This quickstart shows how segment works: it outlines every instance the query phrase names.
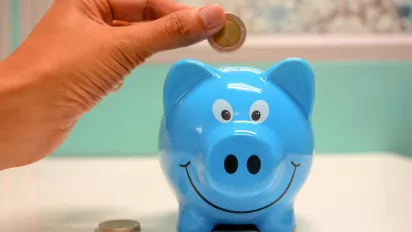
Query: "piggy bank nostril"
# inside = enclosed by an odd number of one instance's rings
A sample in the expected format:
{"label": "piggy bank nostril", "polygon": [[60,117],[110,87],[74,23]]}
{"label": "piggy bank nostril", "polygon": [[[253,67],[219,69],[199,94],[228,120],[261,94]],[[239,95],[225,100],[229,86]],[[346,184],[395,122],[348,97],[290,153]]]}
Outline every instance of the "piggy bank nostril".
{"label": "piggy bank nostril", "polygon": [[224,165],[225,169],[227,173],[232,174],[236,172],[238,167],[238,161],[236,157],[232,153],[225,158]]}
{"label": "piggy bank nostril", "polygon": [[261,167],[261,161],[259,157],[255,155],[251,155],[253,156],[250,156],[247,162],[247,167],[250,173],[252,174],[256,174],[260,171]]}

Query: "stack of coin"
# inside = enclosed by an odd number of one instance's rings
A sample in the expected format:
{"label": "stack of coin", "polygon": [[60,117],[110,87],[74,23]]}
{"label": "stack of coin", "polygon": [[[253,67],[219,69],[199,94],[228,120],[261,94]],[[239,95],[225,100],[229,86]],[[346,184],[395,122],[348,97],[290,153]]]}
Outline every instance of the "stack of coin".
{"label": "stack of coin", "polygon": [[136,221],[130,220],[113,220],[109,221],[105,221],[99,224],[98,227],[97,232],[140,232],[141,230],[140,223]]}
{"label": "stack of coin", "polygon": [[245,41],[246,37],[246,29],[245,25],[240,18],[235,15],[230,13],[226,13],[226,20],[225,24],[221,30],[213,36],[208,39],[209,44],[216,50],[220,52],[231,52],[235,51],[241,47]]}

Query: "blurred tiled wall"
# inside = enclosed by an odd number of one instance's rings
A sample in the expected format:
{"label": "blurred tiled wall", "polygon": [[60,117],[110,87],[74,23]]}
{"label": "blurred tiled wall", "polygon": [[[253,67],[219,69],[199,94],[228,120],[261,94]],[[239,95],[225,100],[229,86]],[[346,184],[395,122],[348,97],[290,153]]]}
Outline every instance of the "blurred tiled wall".
{"label": "blurred tiled wall", "polygon": [[10,2],[7,0],[0,0],[0,60],[4,59],[8,54],[10,49],[11,43],[11,37],[10,12],[6,9],[10,9]]}
{"label": "blurred tiled wall", "polygon": [[226,11],[239,15],[244,21],[247,26],[249,32],[256,33],[412,33],[412,0],[175,0],[175,1],[194,6],[198,6],[208,4],[218,4],[224,7]]}
{"label": "blurred tiled wall", "polygon": [[[192,6],[199,6],[207,4],[218,4],[224,7],[226,11],[237,14],[244,20],[249,33],[257,33],[261,34],[276,33],[288,34],[299,33],[349,33],[353,34],[372,33],[378,34],[385,33],[412,33],[412,0],[173,0]],[[0,59],[8,54],[12,43],[18,44],[24,40],[54,0],[0,0]],[[20,35],[12,41],[11,34],[12,29]],[[12,10],[10,5],[15,5],[17,10]],[[19,11],[18,23],[15,15]],[[12,25],[19,27],[13,29]]]}
{"label": "blurred tiled wall", "polygon": [[397,8],[397,11],[400,16],[401,22],[404,27],[404,31],[406,31],[410,33],[412,33],[412,0],[394,0]]}

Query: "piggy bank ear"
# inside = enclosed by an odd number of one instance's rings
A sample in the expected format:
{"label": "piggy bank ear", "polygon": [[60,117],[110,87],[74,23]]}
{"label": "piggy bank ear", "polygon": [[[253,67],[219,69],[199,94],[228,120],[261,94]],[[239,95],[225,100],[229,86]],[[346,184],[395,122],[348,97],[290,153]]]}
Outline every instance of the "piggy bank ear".
{"label": "piggy bank ear", "polygon": [[311,68],[307,62],[301,59],[295,58],[289,58],[291,59],[286,59],[275,65],[266,71],[265,74],[267,80],[281,88],[298,106],[301,111],[308,120],[311,117],[314,100],[314,74]]}
{"label": "piggy bank ear", "polygon": [[173,65],[168,73],[165,82],[163,94],[163,104],[165,117],[177,102],[187,93],[200,83],[206,80],[214,77],[215,73],[213,68],[205,64],[198,61],[194,60],[185,59],[180,61]]}

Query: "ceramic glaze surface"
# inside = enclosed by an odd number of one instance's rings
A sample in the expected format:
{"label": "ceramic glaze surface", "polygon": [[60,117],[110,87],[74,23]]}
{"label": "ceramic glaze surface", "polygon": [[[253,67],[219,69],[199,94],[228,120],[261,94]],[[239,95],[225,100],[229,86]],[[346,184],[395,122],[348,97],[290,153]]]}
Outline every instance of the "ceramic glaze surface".
{"label": "ceramic glaze surface", "polygon": [[290,58],[275,64],[266,71],[245,67],[230,67],[214,68],[207,64],[193,60],[182,60],[173,65],[166,79],[164,89],[164,115],[161,125],[159,137],[159,148],[161,152],[161,166],[176,196],[180,206],[177,227],[179,232],[209,232],[217,225],[240,225],[249,224],[256,225],[261,232],[291,232],[295,229],[294,200],[298,192],[307,179],[311,166],[314,147],[313,134],[310,121],[314,100],[314,74],[308,63],[301,59]]}

